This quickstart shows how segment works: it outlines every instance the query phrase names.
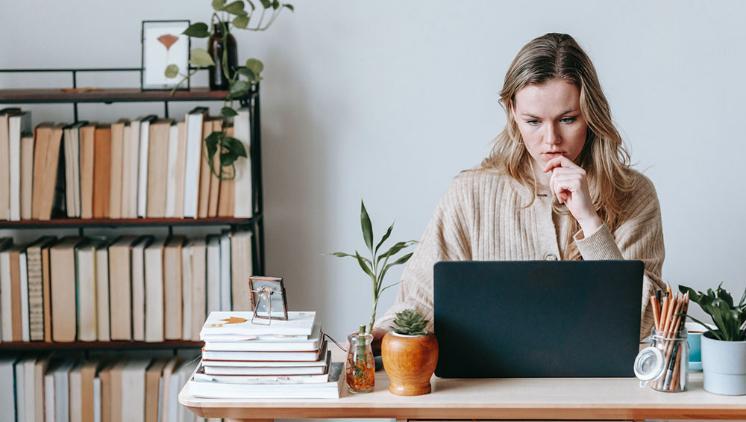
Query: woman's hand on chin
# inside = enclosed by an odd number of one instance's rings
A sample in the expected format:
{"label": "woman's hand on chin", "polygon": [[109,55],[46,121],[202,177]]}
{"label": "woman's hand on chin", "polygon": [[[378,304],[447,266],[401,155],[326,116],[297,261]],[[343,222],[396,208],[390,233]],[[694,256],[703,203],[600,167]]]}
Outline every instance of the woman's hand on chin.
{"label": "woman's hand on chin", "polygon": [[566,157],[562,156],[549,160],[543,171],[551,174],[549,186],[553,194],[561,204],[565,204],[582,229],[585,236],[593,233],[604,223],[594,208],[588,187],[586,171]]}

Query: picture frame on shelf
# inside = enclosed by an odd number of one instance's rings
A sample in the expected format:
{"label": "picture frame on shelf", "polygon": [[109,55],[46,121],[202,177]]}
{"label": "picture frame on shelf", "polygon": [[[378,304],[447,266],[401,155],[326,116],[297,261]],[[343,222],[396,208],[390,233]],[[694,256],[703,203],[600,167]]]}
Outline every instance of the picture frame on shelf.
{"label": "picture frame on shelf", "polygon": [[282,278],[278,277],[256,276],[249,276],[249,285],[252,302],[254,309],[254,313],[252,320],[256,319],[273,320],[288,320],[287,307],[287,298]]}
{"label": "picture frame on shelf", "polygon": [[[182,33],[190,26],[190,20],[143,20],[141,31],[141,90],[169,90],[174,89],[189,90],[189,77],[184,84],[179,85],[183,74],[188,73],[190,48],[190,38]],[[178,73],[173,77],[167,76],[166,71],[169,65],[175,65],[178,69]]]}

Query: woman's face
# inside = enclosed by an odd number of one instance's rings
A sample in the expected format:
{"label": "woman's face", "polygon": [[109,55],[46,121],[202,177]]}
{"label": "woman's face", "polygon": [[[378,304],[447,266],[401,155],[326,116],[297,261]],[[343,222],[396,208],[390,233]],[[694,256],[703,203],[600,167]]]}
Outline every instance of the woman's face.
{"label": "woman's face", "polygon": [[578,157],[584,146],[588,128],[587,123],[580,112],[579,89],[573,84],[561,79],[554,79],[538,85],[534,84],[526,86],[516,93],[513,108],[513,117],[518,127],[528,151],[541,170],[550,159],[562,155],[573,161]]}

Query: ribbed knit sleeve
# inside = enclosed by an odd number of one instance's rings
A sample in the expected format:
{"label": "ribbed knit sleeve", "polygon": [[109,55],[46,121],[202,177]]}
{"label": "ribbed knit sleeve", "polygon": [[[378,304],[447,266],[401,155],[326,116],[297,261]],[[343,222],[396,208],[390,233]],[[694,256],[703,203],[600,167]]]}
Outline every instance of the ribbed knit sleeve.
{"label": "ribbed knit sleeve", "polygon": [[625,205],[629,211],[629,216],[612,234],[605,224],[590,236],[583,238],[582,233],[575,236],[575,242],[584,260],[634,259],[643,261],[645,269],[644,273],[641,312],[641,338],[648,336],[654,324],[652,310],[649,306],[649,297],[657,290],[665,287],[661,274],[665,253],[660,208],[656,192],[653,183],[643,175],[637,174],[638,178],[634,192]]}
{"label": "ribbed knit sleeve", "polygon": [[457,177],[441,200],[422,237],[419,241],[412,257],[408,262],[402,274],[397,295],[394,303],[376,323],[377,327],[389,329],[396,313],[409,308],[415,308],[423,314],[429,321],[428,329],[433,330],[433,267],[436,262],[443,261],[471,260],[470,243],[464,223],[469,220],[466,214],[473,214],[474,210],[470,209],[471,199],[468,191],[462,187],[463,181]]}

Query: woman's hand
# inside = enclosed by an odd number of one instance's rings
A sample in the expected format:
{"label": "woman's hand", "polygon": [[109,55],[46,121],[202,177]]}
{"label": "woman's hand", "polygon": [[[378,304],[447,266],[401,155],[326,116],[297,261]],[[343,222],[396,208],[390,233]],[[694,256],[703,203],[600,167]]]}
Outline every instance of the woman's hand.
{"label": "woman's hand", "polygon": [[593,234],[604,222],[594,209],[587,182],[586,171],[564,156],[551,159],[544,168],[544,173],[551,173],[549,185],[552,192],[561,204],[565,204],[570,212],[580,225],[585,235]]}

